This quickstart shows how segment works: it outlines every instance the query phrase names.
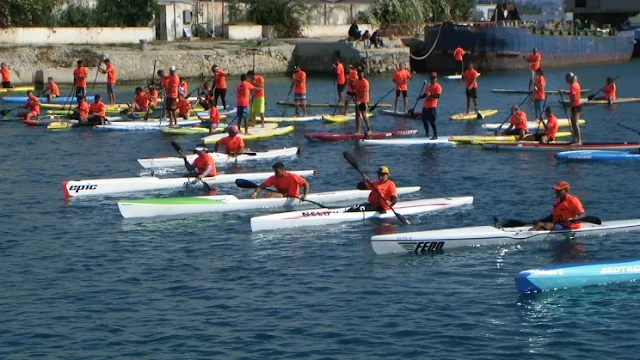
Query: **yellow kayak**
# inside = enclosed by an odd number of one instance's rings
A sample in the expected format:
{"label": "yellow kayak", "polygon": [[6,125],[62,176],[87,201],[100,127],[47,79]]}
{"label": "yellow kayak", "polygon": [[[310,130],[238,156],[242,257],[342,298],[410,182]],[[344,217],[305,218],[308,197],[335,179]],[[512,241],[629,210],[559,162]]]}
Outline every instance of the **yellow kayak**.
{"label": "yellow kayak", "polygon": [[[503,124],[497,123],[488,123],[482,124],[482,128],[488,130],[492,131],[498,128],[502,125],[501,130],[506,130],[509,125],[508,121]],[[543,125],[539,124],[538,120],[534,120],[527,122],[529,130],[532,132],[539,127],[542,129],[544,128]],[[570,120],[566,118],[557,118],[558,127],[570,127]],[[587,121],[583,119],[579,119],[578,122],[579,125],[584,125]]]}
{"label": "yellow kayak", "polygon": [[[450,136],[448,140],[453,141],[458,143],[471,144],[481,144],[491,142],[517,142],[519,141],[517,136],[493,136],[471,135],[461,135],[459,136]],[[571,137],[573,133],[569,132],[557,132],[556,138],[567,137]],[[533,136],[535,134],[529,134],[529,136]],[[524,138],[527,139],[527,137]]]}
{"label": "yellow kayak", "polygon": [[[477,115],[474,111],[470,113],[461,113],[450,116],[450,120],[474,120],[478,119]],[[498,113],[498,110],[494,109],[490,110],[480,110],[479,112],[482,117],[485,117],[494,115]]]}
{"label": "yellow kayak", "polygon": [[[282,135],[290,133],[294,131],[294,126],[290,126],[274,128],[270,129],[265,125],[265,129],[260,126],[254,127],[249,127],[249,134],[244,134],[244,128],[241,129],[241,133],[237,135],[244,140],[252,140]],[[216,134],[205,137],[201,139],[205,144],[210,144],[215,142],[228,135],[223,133],[224,134]]]}
{"label": "yellow kayak", "polygon": [[[322,119],[327,122],[336,123],[340,123],[355,120],[355,113],[349,113],[346,115],[326,115],[322,116]],[[367,113],[367,117],[371,117],[375,114],[371,113]]]}
{"label": "yellow kayak", "polygon": [[[166,127],[161,129],[161,133],[162,132],[168,135],[193,135],[197,134],[201,135],[205,135],[209,133],[209,128],[205,126],[200,127],[196,126],[191,127],[184,127],[172,128]],[[212,129],[216,133],[218,133],[226,131],[228,124],[224,123],[220,123],[217,128]],[[274,123],[265,123],[265,129],[274,129],[278,127],[278,124]],[[263,129],[259,126],[257,127],[250,127],[249,130],[251,132],[257,129]]]}
{"label": "yellow kayak", "polygon": [[17,92],[24,92],[36,89],[32,86],[21,86],[23,87],[5,88],[0,88],[0,93]]}

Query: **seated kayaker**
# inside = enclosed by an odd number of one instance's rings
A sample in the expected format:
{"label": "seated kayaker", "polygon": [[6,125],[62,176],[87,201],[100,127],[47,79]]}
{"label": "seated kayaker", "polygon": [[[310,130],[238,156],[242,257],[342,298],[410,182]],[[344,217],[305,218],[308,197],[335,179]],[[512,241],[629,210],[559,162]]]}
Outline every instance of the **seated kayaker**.
{"label": "seated kayaker", "polygon": [[205,83],[202,87],[202,88],[198,90],[198,97],[196,101],[196,104],[202,106],[204,110],[209,110],[211,107],[213,103],[213,91],[209,89],[208,85]]}
{"label": "seated kayaker", "polygon": [[581,225],[580,220],[587,215],[580,200],[576,197],[569,194],[570,186],[567,182],[561,181],[553,187],[557,199],[553,206],[552,214],[545,218],[535,221],[533,226],[529,231],[550,230],[580,229]]}
{"label": "seated kayaker", "polygon": [[[391,206],[395,205],[398,199],[398,195],[395,183],[390,178],[390,172],[388,166],[381,166],[378,170],[378,180],[371,182],[367,176],[363,174],[363,181],[358,184],[358,189],[363,190],[371,190],[368,198],[367,203],[353,206],[346,211],[350,212],[371,211],[377,211],[381,213],[384,213],[391,208]],[[373,190],[377,188],[378,191]]]}
{"label": "seated kayaker", "polygon": [[185,119],[188,119],[190,111],[191,111],[191,105],[189,101],[182,95],[180,94],[178,97],[178,101],[176,105],[177,110],[178,110],[177,116],[181,117]]}
{"label": "seated kayaker", "polygon": [[208,101],[210,105],[209,108],[209,119],[210,123],[209,130],[209,134],[212,134],[217,127],[219,126],[220,120],[220,114],[217,108],[214,104],[214,100],[212,99]]}
{"label": "seated kayaker", "polygon": [[137,87],[135,90],[134,101],[133,108],[135,112],[146,112],[149,108],[150,102],[149,95],[148,93],[143,91],[142,87]]}
{"label": "seated kayaker", "polygon": [[217,175],[217,172],[214,160],[207,152],[207,148],[203,146],[199,146],[194,149],[194,152],[198,154],[198,156],[191,165],[195,172],[197,177],[202,180],[202,178],[207,177],[212,177]]}
{"label": "seated kayaker", "polygon": [[616,99],[616,88],[615,79],[612,77],[608,77],[606,80],[606,84],[604,88],[602,89],[604,96],[596,97],[592,100],[607,100],[609,105],[611,105]]}
{"label": "seated kayaker", "polygon": [[546,122],[542,120],[539,122],[543,125],[545,129],[543,133],[535,133],[534,140],[542,144],[547,144],[550,142],[554,141],[558,130],[558,124],[557,117],[553,113],[550,107],[547,107],[544,113],[547,118]]}
{"label": "seated kayaker", "polygon": [[26,120],[31,120],[32,116],[37,118],[40,114],[40,103],[39,98],[34,95],[32,90],[27,91],[28,98],[26,103],[24,106],[28,111],[21,113],[17,116],[22,117]]}
{"label": "seated kayaker", "polygon": [[230,135],[221,139],[216,142],[214,148],[214,152],[218,151],[219,146],[223,146],[227,155],[234,157],[243,153],[245,145],[241,137],[237,136],[239,129],[234,125],[228,127],[227,132]]}
{"label": "seated kayaker", "polygon": [[158,104],[159,98],[159,93],[157,89],[152,85],[149,85],[148,88],[147,95],[149,99],[150,103],[149,105],[151,108],[151,110],[155,110]]}
{"label": "seated kayaker", "polygon": [[[260,192],[266,187],[273,186],[276,188],[276,192],[272,192],[265,194],[264,198],[273,198],[290,197],[299,198],[301,201],[305,199],[309,192],[310,186],[306,180],[297,174],[286,172],[284,166],[281,162],[277,162],[272,167],[275,174],[267,179],[255,189],[251,196],[254,200]],[[304,186],[304,193],[301,197],[299,194],[299,186]]]}
{"label": "seated kayaker", "polygon": [[89,107],[89,112],[88,123],[95,125],[104,125],[106,120],[106,108],[105,104],[101,100],[101,96],[97,93],[94,98],[94,102],[91,103]]}
{"label": "seated kayaker", "polygon": [[515,136],[514,135],[519,137],[519,141],[523,139],[529,131],[528,130],[527,117],[524,111],[519,110],[518,106],[512,104],[511,111],[511,115],[510,124],[508,128],[501,135]]}
{"label": "seated kayaker", "polygon": [[77,98],[77,102],[78,104],[72,115],[70,115],[70,118],[73,119],[78,120],[83,123],[87,123],[88,122],[89,112],[89,105],[86,100],[84,96],[78,96]]}

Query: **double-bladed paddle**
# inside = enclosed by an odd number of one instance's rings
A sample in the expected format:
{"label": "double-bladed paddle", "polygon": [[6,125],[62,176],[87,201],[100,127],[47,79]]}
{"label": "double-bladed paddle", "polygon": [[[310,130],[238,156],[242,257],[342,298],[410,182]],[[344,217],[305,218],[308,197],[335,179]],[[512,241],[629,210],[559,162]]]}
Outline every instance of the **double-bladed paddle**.
{"label": "double-bladed paddle", "polygon": [[[518,227],[531,225],[531,223],[515,219],[508,219],[503,222],[502,227]],[[592,223],[597,225],[601,225],[602,224],[601,220],[597,217],[593,216],[584,216],[584,217],[571,221],[572,222],[585,222]]]}
{"label": "double-bladed paddle", "polygon": [[[365,178],[366,182],[370,184],[375,192],[379,195],[381,199],[384,199],[378,188],[374,185],[366,178],[364,174],[360,169],[358,164],[354,158],[347,152],[343,152],[343,156],[347,162]],[[392,206],[389,206],[392,211],[399,221],[400,223],[405,224],[410,224],[410,222],[403,216],[395,211]]]}
{"label": "double-bladed paddle", "polygon": [[[246,189],[255,189],[259,187],[259,185],[251,181],[243,179],[236,179],[235,182],[236,186]],[[340,208],[344,208],[342,207],[330,207],[314,201],[306,199],[303,200],[299,197],[294,197],[296,198],[316,205],[323,208],[333,209]],[[274,190],[268,188],[264,188],[264,190],[271,192],[276,192],[278,191]]]}
{"label": "double-bladed paddle", "polygon": [[[171,144],[174,149],[178,152],[180,156],[184,161],[187,171],[195,173],[195,170],[191,165],[187,159],[186,156],[183,151],[179,144],[175,141],[171,141]],[[210,186],[203,180],[201,181],[206,192],[209,193],[211,190]]]}
{"label": "double-bladed paddle", "polygon": [[[497,135],[500,130],[507,121],[511,118],[512,114],[510,112],[509,114],[505,119],[500,125],[500,126],[495,129],[494,130],[494,135]],[[525,98],[523,100],[517,107],[518,108],[520,108],[527,100],[532,94],[532,92],[529,92]]]}
{"label": "double-bladed paddle", "polygon": [[[592,100],[596,97],[596,95],[605,89],[608,84],[607,84],[595,93],[592,94],[587,97],[587,100],[591,101]],[[614,79],[614,81],[619,77],[619,73]]]}

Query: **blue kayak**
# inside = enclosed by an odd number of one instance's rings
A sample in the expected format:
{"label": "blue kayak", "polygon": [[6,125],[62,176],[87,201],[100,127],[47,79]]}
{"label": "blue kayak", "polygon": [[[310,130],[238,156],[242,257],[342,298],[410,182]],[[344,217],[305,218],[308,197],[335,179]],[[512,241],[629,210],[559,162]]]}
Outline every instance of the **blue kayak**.
{"label": "blue kayak", "polygon": [[515,278],[516,286],[517,291],[521,294],[528,294],[561,289],[576,288],[593,285],[599,285],[613,283],[628,282],[640,279],[640,260],[627,260],[621,261],[560,265],[544,267],[522,271],[517,274]]}
{"label": "blue kayak", "polygon": [[[8,103],[26,103],[28,98],[29,97],[23,96],[7,96],[1,98],[3,102]],[[78,102],[76,97],[57,97],[53,99],[53,103],[63,104],[70,103],[74,104]],[[48,97],[40,97],[39,99],[41,103],[48,103]],[[87,96],[87,101],[91,102],[95,100],[93,95],[91,96]]]}
{"label": "blue kayak", "polygon": [[640,153],[635,152],[635,153],[621,151],[601,150],[581,150],[577,151],[570,151],[560,152],[554,155],[556,158],[561,160],[578,161],[625,161],[640,160]]}

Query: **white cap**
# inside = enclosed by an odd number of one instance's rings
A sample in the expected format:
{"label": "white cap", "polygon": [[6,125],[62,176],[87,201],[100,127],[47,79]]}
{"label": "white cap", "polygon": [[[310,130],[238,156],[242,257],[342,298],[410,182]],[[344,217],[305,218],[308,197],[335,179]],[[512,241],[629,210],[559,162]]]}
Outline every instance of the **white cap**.
{"label": "white cap", "polygon": [[171,66],[169,69],[169,71],[173,72],[177,71],[176,70],[175,66]]}
{"label": "white cap", "polygon": [[207,151],[207,148],[205,147],[199,146],[194,149],[196,152]]}

